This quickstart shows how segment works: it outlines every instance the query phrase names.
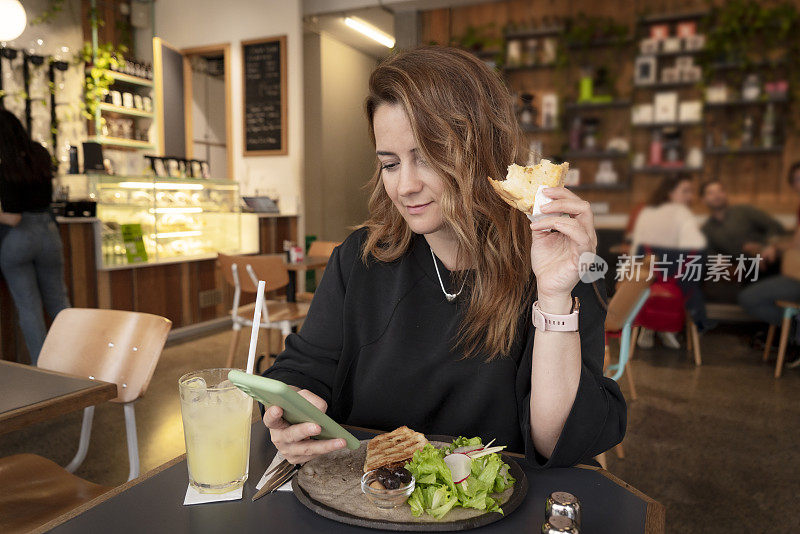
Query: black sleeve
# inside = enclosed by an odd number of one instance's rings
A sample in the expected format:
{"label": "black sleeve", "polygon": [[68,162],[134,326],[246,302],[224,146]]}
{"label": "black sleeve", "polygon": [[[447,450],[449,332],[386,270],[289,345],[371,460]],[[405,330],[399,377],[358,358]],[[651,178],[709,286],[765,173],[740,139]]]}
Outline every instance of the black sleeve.
{"label": "black sleeve", "polygon": [[275,362],[263,375],[283,382],[287,384],[309,390],[322,398],[330,405],[332,386],[342,349],[343,329],[343,310],[347,279],[355,261],[360,261],[360,234],[356,231],[344,243],[335,249],[326,267],[321,281],[314,295],[309,312],[300,332],[287,337],[285,350],[277,357]]}
{"label": "black sleeve", "polygon": [[[616,382],[603,376],[605,309],[600,304],[591,285],[579,281],[572,294],[580,299],[579,329],[582,364],[580,379],[575,399],[552,455],[548,460],[535,449],[531,435],[530,414],[530,392],[531,362],[535,329],[531,326],[517,378],[520,425],[525,443],[526,457],[533,467],[543,468],[572,466],[578,463],[590,461],[593,457],[621,442],[625,434],[627,419],[626,403]],[[602,279],[596,283],[601,294],[605,296],[605,288]]]}
{"label": "black sleeve", "polygon": [[786,232],[781,223],[765,212],[753,206],[744,205],[747,214],[753,225],[761,231],[768,239],[774,237],[783,235]]}

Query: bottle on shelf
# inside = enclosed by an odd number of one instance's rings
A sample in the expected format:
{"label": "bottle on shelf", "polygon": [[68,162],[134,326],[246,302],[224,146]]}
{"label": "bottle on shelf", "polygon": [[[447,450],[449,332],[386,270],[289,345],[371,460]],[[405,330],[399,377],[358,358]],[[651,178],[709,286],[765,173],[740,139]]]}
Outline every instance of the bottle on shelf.
{"label": "bottle on shelf", "polygon": [[761,129],[761,143],[764,148],[772,148],[775,144],[775,112],[773,103],[769,103],[762,122]]}
{"label": "bottle on shelf", "polygon": [[750,147],[753,142],[753,118],[748,114],[744,117],[741,138],[741,147]]}
{"label": "bottle on shelf", "polygon": [[649,164],[652,166],[657,166],[661,165],[662,161],[662,145],[661,132],[658,130],[654,130],[652,136],[650,147],[649,156]]}
{"label": "bottle on shelf", "polygon": [[582,132],[582,122],[580,117],[574,117],[570,130],[569,137],[569,142],[570,150],[576,151],[580,150],[581,146]]}

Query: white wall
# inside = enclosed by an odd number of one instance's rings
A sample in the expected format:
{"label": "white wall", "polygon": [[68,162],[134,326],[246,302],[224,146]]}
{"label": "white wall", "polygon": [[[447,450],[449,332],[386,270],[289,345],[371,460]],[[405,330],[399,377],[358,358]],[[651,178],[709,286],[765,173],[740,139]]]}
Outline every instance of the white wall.
{"label": "white wall", "polygon": [[367,202],[369,194],[363,187],[372,175],[375,163],[374,149],[370,141],[363,107],[368,91],[368,79],[376,63],[375,59],[323,34],[309,34],[305,35],[306,129],[306,232],[324,240],[341,241],[351,232],[349,228],[364,221],[367,216]]}
{"label": "white wall", "polygon": [[[224,106],[218,105],[225,100],[225,89],[224,76],[211,76],[202,70],[192,71],[192,79],[193,100],[192,105],[192,119],[194,146],[193,157],[208,161],[211,169],[223,177],[227,174],[227,152],[225,147],[216,145],[220,143],[226,143],[226,123]],[[198,141],[204,141],[217,144],[203,144]]]}
{"label": "white wall", "polygon": [[[257,191],[275,190],[280,196],[280,207],[283,212],[297,213],[301,202],[303,175],[303,90],[302,21],[300,0],[229,0],[222,2],[215,0],[155,1],[155,34],[178,49],[226,43],[231,43],[232,115],[233,127],[234,179],[240,182],[243,194],[251,194]],[[286,34],[287,40],[288,156],[243,157],[242,114],[243,110],[241,41]]]}

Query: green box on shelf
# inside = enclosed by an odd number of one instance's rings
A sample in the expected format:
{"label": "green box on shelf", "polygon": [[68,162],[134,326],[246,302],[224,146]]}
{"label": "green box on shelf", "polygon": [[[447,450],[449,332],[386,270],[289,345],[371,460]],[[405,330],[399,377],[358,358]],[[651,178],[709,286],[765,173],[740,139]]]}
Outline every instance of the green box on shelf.
{"label": "green box on shelf", "polygon": [[120,224],[127,260],[129,264],[136,263],[146,263],[148,259],[147,253],[144,244],[141,224]]}

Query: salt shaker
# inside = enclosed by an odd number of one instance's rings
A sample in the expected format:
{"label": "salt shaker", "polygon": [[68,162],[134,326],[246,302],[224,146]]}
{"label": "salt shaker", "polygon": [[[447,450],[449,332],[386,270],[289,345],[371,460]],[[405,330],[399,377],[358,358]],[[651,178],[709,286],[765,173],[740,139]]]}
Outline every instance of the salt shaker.
{"label": "salt shaker", "polygon": [[580,503],[576,497],[568,492],[556,491],[547,498],[546,503],[545,517],[564,516],[570,518],[576,527],[580,527],[581,517],[581,510]]}
{"label": "salt shaker", "polygon": [[555,515],[546,520],[542,526],[541,533],[544,534],[579,534],[579,530],[578,528],[571,519],[565,516]]}

